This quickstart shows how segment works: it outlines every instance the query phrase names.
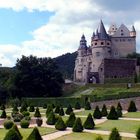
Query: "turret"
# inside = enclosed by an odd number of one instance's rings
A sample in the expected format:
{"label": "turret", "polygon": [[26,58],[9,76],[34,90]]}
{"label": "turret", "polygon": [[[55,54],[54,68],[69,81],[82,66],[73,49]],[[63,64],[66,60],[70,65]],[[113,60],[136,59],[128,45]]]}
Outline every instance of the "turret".
{"label": "turret", "polygon": [[136,31],[134,26],[132,26],[132,28],[130,32],[130,36],[132,37],[136,37]]}
{"label": "turret", "polygon": [[117,31],[117,27],[116,24],[112,24],[109,29],[108,31],[109,35],[115,35],[113,34]]}

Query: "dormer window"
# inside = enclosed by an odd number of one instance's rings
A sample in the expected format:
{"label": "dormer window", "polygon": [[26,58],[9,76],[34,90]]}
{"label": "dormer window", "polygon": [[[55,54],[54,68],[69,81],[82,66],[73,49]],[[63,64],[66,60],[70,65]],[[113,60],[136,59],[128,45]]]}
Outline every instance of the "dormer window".
{"label": "dormer window", "polygon": [[104,42],[101,42],[101,45],[104,45]]}

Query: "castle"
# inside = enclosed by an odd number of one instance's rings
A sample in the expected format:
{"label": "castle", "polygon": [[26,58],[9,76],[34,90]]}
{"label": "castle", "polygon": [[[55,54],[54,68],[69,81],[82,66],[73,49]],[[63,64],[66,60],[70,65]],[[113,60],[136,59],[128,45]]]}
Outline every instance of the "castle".
{"label": "castle", "polygon": [[134,76],[136,72],[136,60],[134,59],[130,59],[126,58],[128,54],[132,54],[132,53],[136,52],[136,31],[133,25],[131,31],[123,24],[121,24],[119,28],[114,24],[111,25],[109,29],[108,33],[107,33],[103,23],[102,20],[101,20],[97,29],[93,34],[91,38],[91,45],[87,47],[87,42],[85,37],[83,34],[80,41],[80,44],[78,50],[78,54],[75,62],[74,77],[74,81],[86,83],[97,83],[118,82],[130,82],[134,80]]}

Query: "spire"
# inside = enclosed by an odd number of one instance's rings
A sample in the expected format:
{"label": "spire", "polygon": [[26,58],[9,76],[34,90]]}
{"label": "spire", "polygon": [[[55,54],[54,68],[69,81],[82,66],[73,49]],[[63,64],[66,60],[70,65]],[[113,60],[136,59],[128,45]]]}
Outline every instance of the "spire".
{"label": "spire", "polygon": [[130,31],[135,32],[136,32],[135,28],[136,27],[132,26],[132,30]]}
{"label": "spire", "polygon": [[105,39],[105,40],[109,38],[107,34],[103,23],[101,19],[98,29],[99,39]]}
{"label": "spire", "polygon": [[85,38],[85,37],[84,33],[81,38],[80,43],[79,49],[85,48],[86,50],[87,46],[87,42]]}

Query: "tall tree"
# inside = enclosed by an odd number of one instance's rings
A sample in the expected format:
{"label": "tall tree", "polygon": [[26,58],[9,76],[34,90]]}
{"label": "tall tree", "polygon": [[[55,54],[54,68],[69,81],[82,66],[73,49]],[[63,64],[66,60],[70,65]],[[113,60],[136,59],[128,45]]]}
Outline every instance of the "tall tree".
{"label": "tall tree", "polygon": [[50,58],[38,58],[34,56],[30,55],[32,56],[26,57],[27,56],[22,56],[22,58],[17,60],[16,66],[17,72],[15,80],[15,85],[18,91],[18,95],[21,97],[27,96],[30,97],[39,97],[43,96],[50,97],[54,97],[61,96],[62,92],[62,86],[64,81],[61,74],[58,70],[56,65],[52,59]]}

